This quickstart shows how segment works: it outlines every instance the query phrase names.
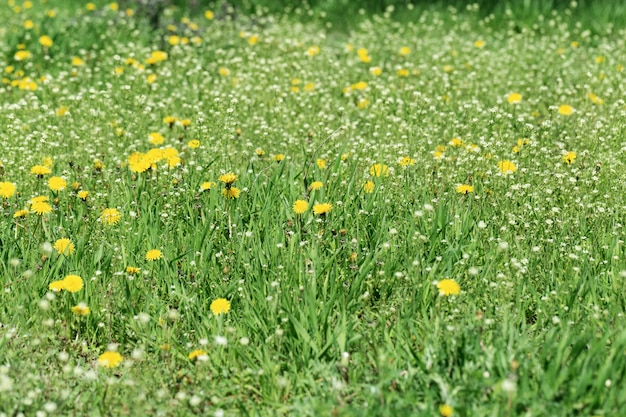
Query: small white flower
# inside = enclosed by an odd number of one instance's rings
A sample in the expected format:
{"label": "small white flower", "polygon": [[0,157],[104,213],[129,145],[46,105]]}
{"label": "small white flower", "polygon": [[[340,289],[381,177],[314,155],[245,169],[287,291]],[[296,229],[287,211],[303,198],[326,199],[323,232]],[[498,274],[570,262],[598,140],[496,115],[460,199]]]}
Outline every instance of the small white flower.
{"label": "small white flower", "polygon": [[53,251],[53,247],[51,243],[49,242],[44,242],[41,246],[42,251],[47,254],[50,255]]}
{"label": "small white flower", "polygon": [[516,383],[513,379],[509,378],[506,378],[502,383],[502,390],[507,393],[514,393],[516,390]]}
{"label": "small white flower", "polygon": [[49,413],[53,413],[57,408],[57,404],[53,402],[46,402],[43,406],[44,410]]}

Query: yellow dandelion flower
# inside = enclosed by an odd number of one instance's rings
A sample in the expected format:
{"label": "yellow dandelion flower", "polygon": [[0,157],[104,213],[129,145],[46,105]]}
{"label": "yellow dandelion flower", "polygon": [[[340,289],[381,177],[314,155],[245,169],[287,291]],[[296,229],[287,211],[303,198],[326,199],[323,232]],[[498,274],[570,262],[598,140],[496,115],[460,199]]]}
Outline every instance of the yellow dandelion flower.
{"label": "yellow dandelion flower", "polygon": [[574,111],[573,107],[567,104],[561,104],[558,109],[558,113],[561,115],[568,116],[572,115]]}
{"label": "yellow dandelion flower", "polygon": [[449,142],[449,146],[450,145],[454,147],[459,147],[463,145],[463,141],[461,139],[454,137],[456,138],[452,138]]}
{"label": "yellow dandelion flower", "polygon": [[[128,157],[128,164],[129,168],[132,172],[141,173],[146,171],[152,167],[152,163],[155,162],[151,157],[149,157],[145,154],[139,152],[135,152]],[[159,153],[162,151],[157,149]],[[150,155],[154,157],[154,154]],[[160,154],[159,158],[160,161]]]}
{"label": "yellow dandelion flower", "polygon": [[360,81],[356,83],[351,85],[350,88],[353,90],[363,91],[367,89],[368,84],[367,83],[363,81]]}
{"label": "yellow dandelion flower", "polygon": [[52,282],[51,282],[48,287],[49,290],[55,292],[59,292],[65,289],[65,284],[64,280],[57,280]]}
{"label": "yellow dandelion flower", "polygon": [[148,136],[148,140],[150,144],[157,146],[163,144],[163,143],[165,139],[163,135],[161,133],[157,132],[151,132]]}
{"label": "yellow dandelion flower", "polygon": [[319,46],[310,46],[307,50],[307,55],[309,55],[311,57],[318,55],[321,51]]}
{"label": "yellow dandelion flower", "polygon": [[363,185],[363,189],[365,193],[369,193],[368,194],[373,192],[375,188],[375,183],[371,181],[366,181]]}
{"label": "yellow dandelion flower", "polygon": [[49,189],[55,192],[61,191],[65,189],[67,185],[67,183],[63,178],[54,176],[50,177],[48,181],[48,185]]}
{"label": "yellow dandelion flower", "polygon": [[188,354],[188,359],[192,360],[196,360],[197,359],[201,356],[206,356],[207,354],[207,352],[203,350],[198,349],[193,351]]}
{"label": "yellow dandelion flower", "polygon": [[359,48],[357,51],[357,55],[358,55],[361,62],[366,63],[370,63],[372,59],[369,55],[368,50],[365,48]]}
{"label": "yellow dandelion flower", "polygon": [[189,141],[187,145],[190,149],[196,149],[201,146],[199,145],[201,144],[199,140],[195,139],[194,139],[190,141]]}
{"label": "yellow dandelion flower", "polygon": [[401,167],[406,167],[415,165],[415,160],[407,156],[400,159],[398,163]]}
{"label": "yellow dandelion flower", "polygon": [[255,154],[260,157],[263,157],[265,155],[265,151],[263,149],[259,148],[258,147],[255,151]]}
{"label": "yellow dandelion flower", "polygon": [[324,159],[320,158],[319,157],[316,161],[316,164],[319,169],[326,169],[326,163]]}
{"label": "yellow dandelion flower", "polygon": [[230,74],[230,70],[224,67],[220,67],[218,71],[221,76],[229,76]]}
{"label": "yellow dandelion flower", "polygon": [[485,45],[485,41],[481,40],[478,40],[474,42],[474,46],[479,49],[484,47]]}
{"label": "yellow dandelion flower", "polygon": [[167,60],[168,58],[168,53],[164,51],[158,50],[154,50],[156,51],[151,52],[150,57],[146,59],[146,63],[150,65],[153,65]]}
{"label": "yellow dandelion flower", "polygon": [[309,191],[316,191],[322,188],[323,187],[323,183],[320,181],[313,181],[309,186]]}
{"label": "yellow dandelion flower", "polygon": [[97,361],[98,365],[105,368],[114,368],[120,365],[123,360],[123,358],[121,354],[117,352],[113,351],[107,351],[100,355]]}
{"label": "yellow dandelion flower", "polygon": [[42,35],[39,39],[39,43],[44,47],[50,47],[53,45],[53,41],[50,37],[46,35]]}
{"label": "yellow dandelion flower", "polygon": [[226,188],[222,190],[222,195],[227,199],[235,199],[239,198],[240,194],[240,190],[238,188],[234,187],[229,187],[231,188]]}
{"label": "yellow dandelion flower", "polygon": [[206,10],[204,14],[204,17],[208,20],[213,20],[214,18],[214,12],[210,10]]}
{"label": "yellow dandelion flower", "polygon": [[328,213],[332,210],[333,206],[331,203],[318,203],[313,206],[313,213],[317,215],[324,215]]}
{"label": "yellow dandelion flower", "polygon": [[148,261],[154,261],[159,260],[163,258],[163,255],[161,251],[157,249],[151,249],[146,253],[145,258]]}
{"label": "yellow dandelion flower", "polygon": [[521,102],[522,100],[522,95],[518,93],[510,93],[507,98],[508,103],[512,104],[516,104]]}
{"label": "yellow dandelion flower", "polygon": [[11,197],[15,194],[16,190],[16,187],[14,183],[10,182],[0,182],[0,197],[7,199]]}
{"label": "yellow dandelion flower", "polygon": [[200,187],[200,191],[207,191],[211,189],[211,187],[215,186],[217,184],[214,182],[206,181],[208,182],[203,182]]}
{"label": "yellow dandelion flower", "polygon": [[598,105],[602,105],[604,104],[604,100],[593,93],[589,91],[588,95],[588,99],[594,104]]}
{"label": "yellow dandelion flower", "polygon": [[404,45],[401,49],[400,47],[399,54],[401,56],[406,56],[410,54],[411,53],[411,49],[409,47],[405,46]]}
{"label": "yellow dandelion flower", "polygon": [[178,118],[174,116],[165,116],[163,119],[163,123],[164,123],[170,126],[170,129],[178,120]]}
{"label": "yellow dandelion flower", "polygon": [[31,205],[31,212],[33,212],[39,215],[47,214],[51,212],[52,211],[52,207],[47,202],[43,201],[37,201]]}
{"label": "yellow dandelion flower", "polygon": [[103,162],[98,159],[95,159],[93,162],[93,166],[96,171],[102,171],[106,166]]}
{"label": "yellow dandelion flower", "polygon": [[70,255],[74,253],[75,249],[74,243],[68,238],[63,238],[56,240],[56,241],[53,246],[57,253],[61,255]]}
{"label": "yellow dandelion flower", "polygon": [[378,67],[371,67],[369,70],[370,74],[377,77],[381,75],[382,73],[382,68]]}
{"label": "yellow dandelion flower", "polygon": [[450,405],[446,404],[443,404],[439,406],[439,410],[441,417],[451,417],[453,414],[453,409]]}
{"label": "yellow dandelion flower", "polygon": [[21,209],[23,210],[19,210],[14,213],[13,218],[19,218],[24,217],[29,214],[29,210],[25,209]]}
{"label": "yellow dandelion flower", "polygon": [[238,178],[236,174],[235,174],[231,172],[229,173],[223,174],[217,179],[221,182],[227,185],[227,186],[234,183]]}
{"label": "yellow dandelion flower", "polygon": [[33,204],[39,202],[45,202],[49,201],[49,197],[45,196],[38,196],[34,197],[29,200],[28,199],[28,203],[32,205]]}
{"label": "yellow dandelion flower", "polygon": [[42,177],[42,176],[51,174],[51,172],[50,168],[44,165],[35,165],[30,169],[30,173],[33,174],[37,175],[38,177]]}
{"label": "yellow dandelion flower", "polygon": [[84,284],[82,278],[77,275],[67,275],[63,280],[63,288],[69,292],[74,293],[79,291],[83,288]]}
{"label": "yellow dandelion flower", "polygon": [[79,57],[74,56],[71,60],[71,65],[74,66],[81,66],[85,65],[85,63],[83,59]]}
{"label": "yellow dandelion flower", "polygon": [[162,158],[168,159],[177,156],[179,154],[177,149],[172,147],[168,147],[162,150],[153,150],[149,151],[149,153],[153,151],[158,153],[155,155],[160,155],[161,159]]}
{"label": "yellow dandelion flower", "polygon": [[283,154],[276,154],[273,156],[273,160],[277,162],[280,162],[284,160],[285,159],[285,155]]}
{"label": "yellow dandelion flower", "polygon": [[396,71],[396,74],[400,77],[407,77],[410,75],[410,71],[407,69],[401,68]]}
{"label": "yellow dandelion flower", "polygon": [[308,210],[309,204],[307,201],[298,199],[294,202],[292,207],[294,212],[299,215],[304,213]]}
{"label": "yellow dandelion flower", "polygon": [[503,160],[498,162],[498,166],[503,175],[507,175],[513,173],[515,173],[517,170],[516,164],[511,161],[507,160]]}
{"label": "yellow dandelion flower", "polygon": [[455,280],[451,279],[445,279],[437,282],[437,289],[439,290],[439,294],[445,296],[456,295],[460,294],[461,289],[459,285]]}
{"label": "yellow dandelion flower", "polygon": [[357,108],[362,109],[369,107],[371,101],[365,98],[361,98],[357,100],[356,104]]}
{"label": "yellow dandelion flower", "polygon": [[17,61],[23,61],[28,59],[31,57],[31,53],[29,51],[25,50],[20,50],[15,53],[14,58]]}
{"label": "yellow dandelion flower", "polygon": [[71,308],[71,311],[75,314],[79,316],[85,316],[90,314],[90,308],[84,303],[79,303],[79,304]]}
{"label": "yellow dandelion flower", "polygon": [[107,225],[113,225],[117,224],[120,220],[122,215],[121,214],[116,208],[106,208],[108,209],[104,209],[99,219],[103,223]]}
{"label": "yellow dandelion flower", "polygon": [[387,166],[383,164],[379,163],[377,163],[370,167],[370,172],[369,170],[370,175],[374,176],[375,177],[387,176],[389,175],[389,171]]}
{"label": "yellow dandelion flower", "polygon": [[576,152],[572,151],[570,151],[563,155],[562,159],[565,164],[572,164],[575,160],[577,156]]}
{"label": "yellow dandelion flower", "polygon": [[167,158],[167,163],[170,168],[172,168],[180,164],[181,162],[181,158],[177,156],[175,156]]}
{"label": "yellow dandelion flower", "polygon": [[456,187],[457,194],[458,193],[460,193],[466,195],[469,193],[470,193],[474,192],[474,187],[470,185],[466,184],[461,184]]}
{"label": "yellow dandelion flower", "polygon": [[218,298],[214,300],[213,300],[210,306],[210,309],[212,313],[216,316],[230,312],[230,308],[231,304],[227,299],[223,298]]}
{"label": "yellow dandelion flower", "polygon": [[139,273],[141,269],[133,266],[127,266],[125,269],[126,273],[127,273],[131,275],[135,275]]}

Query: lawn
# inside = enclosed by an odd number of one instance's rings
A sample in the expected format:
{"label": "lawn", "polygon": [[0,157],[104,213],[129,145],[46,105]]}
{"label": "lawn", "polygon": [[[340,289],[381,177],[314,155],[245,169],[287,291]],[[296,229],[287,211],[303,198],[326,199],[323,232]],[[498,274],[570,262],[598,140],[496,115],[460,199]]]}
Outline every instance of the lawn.
{"label": "lawn", "polygon": [[101,3],[6,0],[0,7],[0,124],[0,416],[443,416],[619,416],[626,407],[626,257],[624,217],[626,206],[626,29],[606,23],[603,30],[580,23],[575,5],[522,24],[513,13],[483,14],[477,7],[412,10],[360,15],[349,28],[326,20],[304,6],[281,13],[247,13],[219,6],[193,13],[174,7],[165,8],[156,27],[147,8]]}

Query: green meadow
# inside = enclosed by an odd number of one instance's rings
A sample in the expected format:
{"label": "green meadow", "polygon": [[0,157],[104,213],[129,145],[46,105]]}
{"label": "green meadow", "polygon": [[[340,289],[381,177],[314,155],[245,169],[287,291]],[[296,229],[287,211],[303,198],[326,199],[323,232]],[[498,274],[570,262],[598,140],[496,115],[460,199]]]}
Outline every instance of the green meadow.
{"label": "green meadow", "polygon": [[0,395],[0,417],[19,416],[621,416],[626,408],[626,164],[626,29],[608,20],[591,26],[576,3],[523,20],[514,9],[485,14],[478,5],[388,8],[382,13],[356,12],[348,26],[309,6],[252,12],[223,4],[191,9],[170,4],[156,13],[147,2],[93,3],[35,0],[2,0],[0,7]]}

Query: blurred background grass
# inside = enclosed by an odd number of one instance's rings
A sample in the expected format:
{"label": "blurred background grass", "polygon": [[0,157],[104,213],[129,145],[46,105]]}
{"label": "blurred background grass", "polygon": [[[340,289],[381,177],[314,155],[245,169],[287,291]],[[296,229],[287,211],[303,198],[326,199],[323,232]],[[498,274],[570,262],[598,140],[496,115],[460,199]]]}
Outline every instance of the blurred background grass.
{"label": "blurred background grass", "polygon": [[[611,0],[520,0],[512,1],[490,0],[475,1],[459,0],[414,1],[406,0],[310,0],[303,2],[299,0],[230,0],[226,1],[194,0],[143,0],[144,2],[159,1],[173,5],[190,14],[209,8],[217,10],[225,10],[231,7],[236,12],[247,14],[290,13],[303,19],[322,18],[337,26],[350,25],[358,22],[361,16],[388,12],[399,20],[416,20],[426,10],[455,10],[459,11],[470,9],[477,11],[482,17],[494,16],[493,22],[497,25],[500,17],[507,17],[506,21],[513,20],[516,24],[531,27],[539,21],[540,16],[547,17],[553,13],[571,15],[573,21],[578,22],[591,30],[604,33],[609,25],[613,27],[626,27],[626,2]],[[299,14],[293,13],[296,9],[301,10]]]}

